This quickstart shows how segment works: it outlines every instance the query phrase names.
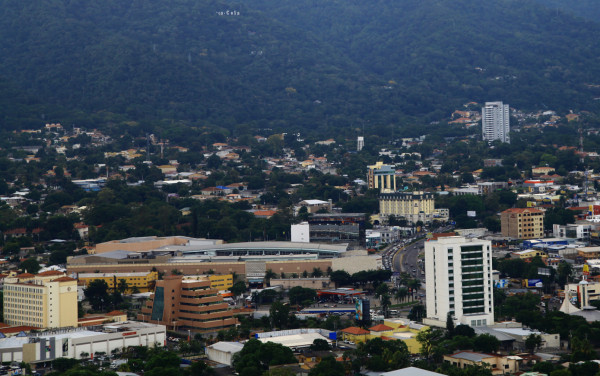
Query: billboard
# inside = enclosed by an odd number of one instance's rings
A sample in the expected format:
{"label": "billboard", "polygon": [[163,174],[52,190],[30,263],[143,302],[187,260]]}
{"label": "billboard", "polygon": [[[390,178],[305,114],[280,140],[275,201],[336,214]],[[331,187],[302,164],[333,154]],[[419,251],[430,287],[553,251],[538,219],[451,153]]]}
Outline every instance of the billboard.
{"label": "billboard", "polygon": [[508,280],[506,279],[500,279],[496,281],[495,282],[495,287],[498,288],[504,288],[508,287]]}
{"label": "billboard", "polygon": [[524,282],[524,287],[531,288],[539,288],[543,287],[543,284],[541,279],[525,279]]}
{"label": "billboard", "polygon": [[367,299],[356,299],[355,304],[355,308],[356,312],[355,315],[355,319],[358,321],[370,321],[370,301]]}

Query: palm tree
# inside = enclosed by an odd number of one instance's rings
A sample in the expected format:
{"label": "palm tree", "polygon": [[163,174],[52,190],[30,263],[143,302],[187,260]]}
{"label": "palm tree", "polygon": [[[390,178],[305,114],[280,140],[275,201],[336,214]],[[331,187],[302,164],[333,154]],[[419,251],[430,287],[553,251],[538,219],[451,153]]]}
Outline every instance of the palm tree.
{"label": "palm tree", "polygon": [[270,269],[268,269],[265,274],[265,281],[267,286],[270,286],[270,280],[277,277],[277,273],[274,272]]}
{"label": "palm tree", "polygon": [[408,288],[404,287],[402,287],[398,289],[395,296],[399,301],[404,301],[408,295]]}
{"label": "palm tree", "polygon": [[408,282],[407,286],[412,289],[412,298],[414,301],[415,295],[420,287],[421,287],[421,283],[420,280],[416,279],[412,279]]}
{"label": "palm tree", "polygon": [[123,294],[127,291],[129,287],[127,281],[124,279],[120,279],[117,286],[117,290],[122,294]]}
{"label": "palm tree", "polygon": [[391,300],[389,294],[386,293],[381,296],[381,302],[382,310],[384,318],[387,318],[390,305],[391,305]]}

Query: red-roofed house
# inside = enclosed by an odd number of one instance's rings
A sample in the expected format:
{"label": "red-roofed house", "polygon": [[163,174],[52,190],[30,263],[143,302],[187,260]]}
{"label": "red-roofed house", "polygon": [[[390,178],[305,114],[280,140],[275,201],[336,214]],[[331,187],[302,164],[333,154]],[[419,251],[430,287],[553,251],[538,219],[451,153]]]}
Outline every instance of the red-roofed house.
{"label": "red-roofed house", "polygon": [[343,340],[351,341],[355,343],[359,342],[363,342],[367,340],[370,333],[369,331],[358,327],[349,327],[341,331]]}
{"label": "red-roofed house", "polygon": [[273,215],[277,213],[277,211],[273,210],[255,210],[257,211],[253,212],[254,216],[258,218],[263,218],[268,219],[272,217]]}

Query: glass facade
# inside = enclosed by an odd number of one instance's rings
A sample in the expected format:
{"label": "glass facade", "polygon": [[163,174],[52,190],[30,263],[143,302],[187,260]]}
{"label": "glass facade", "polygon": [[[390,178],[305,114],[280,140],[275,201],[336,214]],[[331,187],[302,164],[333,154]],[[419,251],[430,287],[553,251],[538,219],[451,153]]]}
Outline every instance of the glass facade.
{"label": "glass facade", "polygon": [[478,245],[476,246],[465,246],[461,247],[462,281],[464,287],[462,291],[463,312],[466,314],[472,314],[485,313],[485,307],[484,274],[485,274],[483,258],[483,246]]}
{"label": "glass facade", "polygon": [[163,319],[164,303],[164,287],[156,287],[155,292],[152,309],[152,313],[151,318],[153,320],[160,321]]}

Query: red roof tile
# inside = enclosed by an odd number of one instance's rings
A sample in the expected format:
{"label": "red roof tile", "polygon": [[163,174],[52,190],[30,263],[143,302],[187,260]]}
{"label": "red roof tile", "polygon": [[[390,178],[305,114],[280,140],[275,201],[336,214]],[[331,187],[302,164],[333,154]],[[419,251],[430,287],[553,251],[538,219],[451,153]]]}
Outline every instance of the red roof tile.
{"label": "red roof tile", "polygon": [[121,311],[117,310],[113,310],[115,311],[112,311],[106,314],[106,316],[115,316],[124,315],[125,313]]}
{"label": "red roof tile", "polygon": [[350,328],[343,329],[342,332],[344,333],[356,335],[363,335],[370,334],[370,332],[364,329],[357,327],[348,327]]}
{"label": "red roof tile", "polygon": [[64,273],[59,271],[53,270],[48,270],[50,271],[41,272],[43,273],[38,273],[37,276],[43,276],[41,277],[50,276],[55,276],[64,275]]}
{"label": "red roof tile", "polygon": [[369,328],[370,331],[377,331],[375,332],[388,331],[393,330],[393,328],[385,325],[384,324],[380,324],[373,327]]}
{"label": "red roof tile", "polygon": [[38,330],[42,328],[30,326],[9,326],[11,327],[0,328],[0,333],[6,334],[17,333],[24,331]]}
{"label": "red roof tile", "polygon": [[67,276],[63,277],[62,277],[52,280],[52,282],[65,282],[72,281],[76,281],[78,280],[70,277],[65,277]]}

